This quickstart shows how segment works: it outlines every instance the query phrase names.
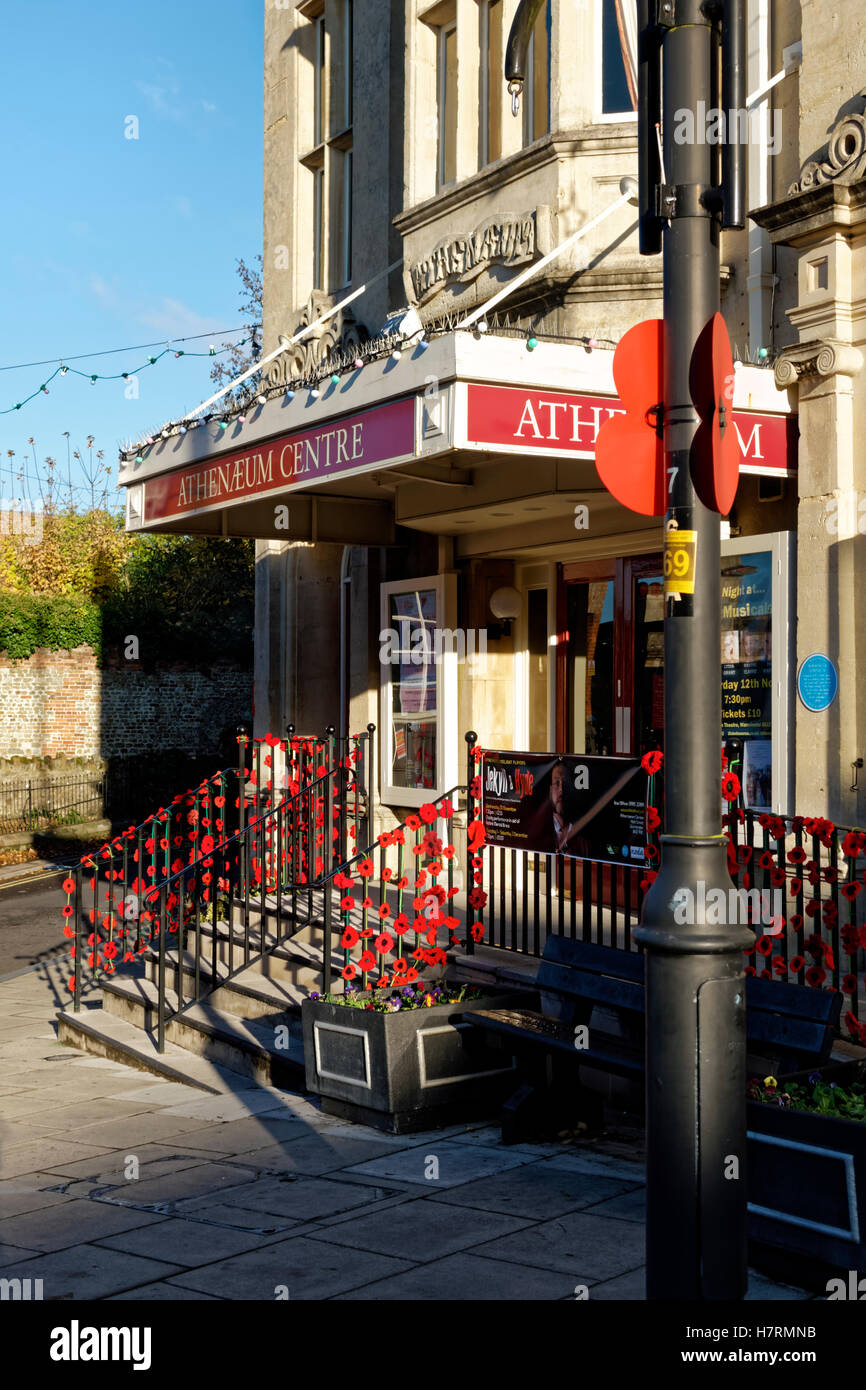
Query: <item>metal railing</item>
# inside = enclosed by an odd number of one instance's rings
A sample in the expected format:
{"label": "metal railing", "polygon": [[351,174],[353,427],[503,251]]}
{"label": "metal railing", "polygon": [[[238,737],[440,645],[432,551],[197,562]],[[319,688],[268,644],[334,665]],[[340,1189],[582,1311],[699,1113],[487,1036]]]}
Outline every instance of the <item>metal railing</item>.
{"label": "metal railing", "polygon": [[[840,1031],[866,1044],[866,995],[863,974],[866,963],[866,832],[810,817],[782,817],[736,806],[722,819],[730,841],[731,888],[742,890],[733,900],[740,919],[752,925],[757,937],[747,957],[746,972],[809,987],[840,990],[846,998]],[[548,935],[555,934],[630,951],[637,949],[631,933],[639,922],[644,898],[656,870],[652,866],[630,868],[550,853],[533,853],[484,843],[479,855],[484,897],[484,945],[540,958]],[[475,759],[479,754],[474,735],[467,735],[470,814],[480,819],[480,795],[472,797]]]}
{"label": "metal railing", "polygon": [[[347,843],[369,826],[374,729],[372,725],[364,733],[340,739],[328,728],[324,738],[302,737],[250,739],[245,729],[238,732],[239,762],[178,797],[138,827],[132,827],[83,859],[63,883],[67,894],[65,934],[72,939],[73,974],[68,983],[78,1012],[85,980],[111,976],[154,946],[158,952],[158,1047],[164,1048],[165,1022],[310,921],[314,887],[347,858]],[[174,935],[176,1008],[168,1009],[165,968]],[[202,924],[208,924],[213,953],[205,987],[202,976]],[[196,944],[190,963],[194,982],[190,998],[184,989],[185,949],[191,938]],[[217,970],[217,952],[227,933],[229,974]],[[268,894],[275,895],[276,931],[272,940],[267,930]],[[241,936],[242,964],[234,968],[236,923]],[[251,928],[253,914],[259,913],[259,931]],[[288,899],[287,924],[283,924],[284,897]],[[369,828],[360,833],[368,844]]]}
{"label": "metal railing", "polygon": [[35,779],[22,778],[5,781],[0,785],[0,834],[27,832],[97,819],[103,815],[106,792],[106,780],[103,774]]}

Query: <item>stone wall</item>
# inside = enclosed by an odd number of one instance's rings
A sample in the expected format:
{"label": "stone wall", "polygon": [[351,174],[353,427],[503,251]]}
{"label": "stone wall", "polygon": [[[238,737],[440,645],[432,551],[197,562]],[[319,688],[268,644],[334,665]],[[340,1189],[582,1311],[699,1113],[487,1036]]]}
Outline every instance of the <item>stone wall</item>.
{"label": "stone wall", "polygon": [[84,645],[71,652],[40,649],[27,660],[15,662],[0,655],[0,760],[83,759],[118,759],[172,748],[203,756],[217,751],[220,734],[225,725],[250,716],[252,673],[215,667],[208,671],[117,669],[100,670],[93,650]]}

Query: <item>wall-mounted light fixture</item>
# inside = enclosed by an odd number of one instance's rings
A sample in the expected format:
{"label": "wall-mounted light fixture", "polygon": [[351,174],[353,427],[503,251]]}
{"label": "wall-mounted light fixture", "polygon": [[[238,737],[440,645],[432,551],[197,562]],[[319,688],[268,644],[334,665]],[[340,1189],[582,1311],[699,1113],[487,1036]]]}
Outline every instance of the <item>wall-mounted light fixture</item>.
{"label": "wall-mounted light fixture", "polygon": [[511,634],[511,622],[520,615],[522,604],[522,598],[520,592],[512,586],[504,586],[496,589],[491,595],[489,601],[490,610],[497,622],[487,624],[487,637],[496,640]]}

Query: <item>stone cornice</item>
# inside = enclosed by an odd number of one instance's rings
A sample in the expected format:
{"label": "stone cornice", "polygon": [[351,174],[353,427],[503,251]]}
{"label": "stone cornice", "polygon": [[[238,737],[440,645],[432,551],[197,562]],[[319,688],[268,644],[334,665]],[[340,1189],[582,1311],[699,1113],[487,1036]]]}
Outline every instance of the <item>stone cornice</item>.
{"label": "stone cornice", "polygon": [[634,124],[613,122],[549,135],[514,154],[497,161],[452,187],[398,214],[392,223],[401,235],[405,236],[481,198],[499,190],[528,173],[564,158],[586,154],[610,152],[627,156],[637,154],[637,136]]}
{"label": "stone cornice", "polygon": [[809,341],[786,349],[776,359],[774,370],[775,383],[781,390],[796,385],[803,378],[826,378],[836,375],[855,377],[863,367],[863,356],[859,349],[850,344],[834,339]]}
{"label": "stone cornice", "polygon": [[775,241],[793,241],[797,236],[806,235],[818,229],[836,226],[849,228],[861,221],[866,210],[866,177],[855,184],[833,183],[817,184],[807,190],[750,212],[749,217],[755,223],[771,232]]}

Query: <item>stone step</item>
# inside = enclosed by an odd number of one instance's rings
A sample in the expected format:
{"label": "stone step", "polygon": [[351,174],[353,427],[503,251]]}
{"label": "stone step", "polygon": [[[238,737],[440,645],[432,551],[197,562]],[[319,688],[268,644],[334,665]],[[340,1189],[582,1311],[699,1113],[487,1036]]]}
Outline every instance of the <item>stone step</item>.
{"label": "stone step", "polygon": [[[265,954],[261,954],[262,936],[251,932],[249,941],[250,961],[245,970],[304,993],[322,989],[322,968],[321,929],[304,928],[300,933],[274,946],[272,937],[264,937]],[[226,924],[218,924],[216,973],[217,979],[225,977],[231,968],[236,972],[244,968],[244,934],[236,928],[230,930]],[[200,946],[200,975],[210,981],[213,972],[213,935],[209,928],[207,932],[202,931]],[[158,947],[154,945],[140,955],[149,979],[156,980],[158,968]],[[184,969],[194,985],[195,954],[190,944],[195,945],[194,936],[188,938],[184,959]],[[170,983],[177,969],[177,950],[171,948],[166,950],[166,978]],[[343,965],[343,955],[331,950],[332,975],[337,985],[341,985],[339,973]],[[184,994],[190,992],[185,983]]]}
{"label": "stone step", "polygon": [[164,1053],[157,1052],[155,1039],[128,1021],[109,1013],[102,1007],[84,1009],[76,1015],[71,1005],[57,1013],[59,1041],[79,1048],[93,1055],[106,1058],[165,1079],[187,1085],[207,1094],[220,1094],[237,1089],[237,1074],[190,1052],[173,1042],[167,1042]]}
{"label": "stone step", "polygon": [[[217,1007],[210,996],[205,1002],[188,1005],[176,1015],[177,997],[173,990],[166,990],[166,1039],[193,1054],[262,1084],[303,1090],[305,1074],[301,1027],[296,1003],[288,1004],[284,994],[272,992],[267,1002],[270,1006],[266,1014],[257,1013],[248,1004],[249,995],[221,985],[217,993],[233,1008]],[[159,992],[153,982],[144,978],[127,978],[103,981],[103,1008],[107,1014],[120,1019],[146,1033],[156,1034]],[[256,1001],[261,1004],[261,991],[256,991]]]}
{"label": "stone step", "polygon": [[[265,1017],[277,1011],[298,1012],[303,999],[321,986],[321,971],[308,970],[309,982],[286,978],[280,974],[275,978],[263,973],[261,966],[267,962],[257,961],[229,976],[228,967],[218,965],[215,978],[209,963],[201,962],[199,974],[199,993],[213,1007],[243,1012],[244,1016]],[[184,1000],[189,1002],[195,993],[195,963],[192,954],[188,952],[183,955],[182,968],[183,974],[182,987]],[[166,957],[165,974],[166,984],[176,996],[178,982],[176,952]],[[155,952],[142,955],[144,963],[144,978],[154,985],[158,984],[158,958]]]}

